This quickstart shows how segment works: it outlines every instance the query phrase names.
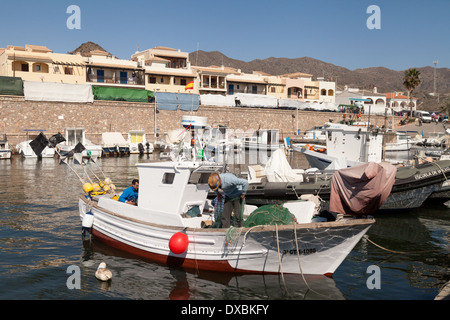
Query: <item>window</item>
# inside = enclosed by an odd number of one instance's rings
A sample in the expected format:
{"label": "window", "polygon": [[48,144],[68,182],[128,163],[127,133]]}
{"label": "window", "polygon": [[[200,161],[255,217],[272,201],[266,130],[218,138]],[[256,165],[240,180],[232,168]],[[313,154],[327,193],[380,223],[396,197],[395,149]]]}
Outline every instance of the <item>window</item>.
{"label": "window", "polygon": [[23,63],[22,65],[21,63],[21,71],[26,72],[30,71],[29,70],[29,65],[27,63]]}
{"label": "window", "polygon": [[252,92],[253,94],[257,94],[257,87],[258,86],[254,85],[252,87]]}
{"label": "window", "polygon": [[64,73],[67,75],[73,75],[73,68],[71,67],[65,67],[64,69]]}
{"label": "window", "polygon": [[162,181],[163,184],[173,184],[174,179],[175,175],[175,173],[166,172],[163,176]]}
{"label": "window", "polygon": [[187,83],[186,84],[186,79],[180,79],[180,85],[184,85],[184,87]]}
{"label": "window", "polygon": [[149,83],[156,84],[156,77],[153,77],[149,76]]}
{"label": "window", "polygon": [[160,83],[164,83],[164,78],[161,78],[160,81]]}
{"label": "window", "polygon": [[326,95],[326,89],[322,89],[321,91],[321,95]]}
{"label": "window", "polygon": [[35,65],[35,72],[40,72],[41,70],[41,65]]}

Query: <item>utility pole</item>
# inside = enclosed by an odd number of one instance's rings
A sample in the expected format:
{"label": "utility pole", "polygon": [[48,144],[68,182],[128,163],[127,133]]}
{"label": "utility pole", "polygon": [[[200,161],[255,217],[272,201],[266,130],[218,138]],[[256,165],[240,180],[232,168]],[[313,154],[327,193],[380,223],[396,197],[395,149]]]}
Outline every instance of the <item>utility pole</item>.
{"label": "utility pole", "polygon": [[438,63],[438,61],[436,60],[434,61],[433,62],[435,67],[434,68],[434,91],[433,96],[436,97],[437,90],[436,89],[436,67]]}

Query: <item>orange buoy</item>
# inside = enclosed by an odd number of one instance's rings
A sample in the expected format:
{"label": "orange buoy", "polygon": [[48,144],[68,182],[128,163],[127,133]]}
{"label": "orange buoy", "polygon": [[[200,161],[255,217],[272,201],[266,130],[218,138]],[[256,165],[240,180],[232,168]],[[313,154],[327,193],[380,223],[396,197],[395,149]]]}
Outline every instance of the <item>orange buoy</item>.
{"label": "orange buoy", "polygon": [[185,252],[187,250],[189,242],[188,236],[184,233],[180,232],[177,232],[171,237],[169,241],[169,245],[170,251],[174,253],[175,254],[181,254]]}

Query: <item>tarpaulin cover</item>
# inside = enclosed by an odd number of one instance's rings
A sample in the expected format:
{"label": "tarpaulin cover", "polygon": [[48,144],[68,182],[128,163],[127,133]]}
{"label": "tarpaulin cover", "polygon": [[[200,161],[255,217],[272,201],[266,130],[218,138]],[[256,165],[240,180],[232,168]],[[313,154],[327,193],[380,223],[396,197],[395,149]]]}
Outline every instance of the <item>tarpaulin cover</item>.
{"label": "tarpaulin cover", "polygon": [[162,92],[156,92],[155,95],[158,109],[174,111],[178,109],[186,111],[197,111],[199,107],[199,95],[195,94],[174,93]]}
{"label": "tarpaulin cover", "polygon": [[138,89],[114,87],[92,86],[93,95],[95,100],[121,101],[138,102],[145,102],[143,103],[149,102],[149,97],[153,99],[154,95],[152,91],[142,89]]}
{"label": "tarpaulin cover", "polygon": [[204,95],[200,95],[201,104],[204,105],[214,106],[229,107],[234,107],[235,105],[235,96],[233,95],[229,95],[225,96],[218,94],[202,94]]}
{"label": "tarpaulin cover", "polygon": [[24,86],[24,92],[25,100],[34,101],[45,101],[68,102],[76,102],[83,103],[88,102],[93,103],[93,96],[91,86],[84,84],[70,84],[60,83],[42,82],[24,81],[23,88]]}
{"label": "tarpaulin cover", "polygon": [[273,108],[277,108],[278,104],[277,98],[276,97],[259,94],[251,94],[239,93],[235,95],[236,100],[236,106],[250,107]]}
{"label": "tarpaulin cover", "polygon": [[120,146],[118,147],[128,146],[128,144],[120,132],[106,132],[102,133],[102,140],[101,142],[103,147]]}
{"label": "tarpaulin cover", "polygon": [[372,214],[380,208],[386,200],[391,191],[395,181],[396,167],[389,163],[383,162],[378,164],[373,162],[369,162],[360,165],[347,168],[336,171],[332,178],[329,210],[332,212],[355,215],[365,215]]}
{"label": "tarpaulin cover", "polygon": [[179,106],[179,110],[180,109],[184,111],[194,111],[198,110],[199,106],[199,95],[195,94],[192,94],[178,93],[177,96]]}
{"label": "tarpaulin cover", "polygon": [[24,94],[23,86],[23,82],[21,78],[13,77],[8,77],[0,76],[0,95],[14,95],[23,96]]}
{"label": "tarpaulin cover", "polygon": [[287,161],[284,148],[283,149],[279,149],[273,152],[270,158],[267,162],[265,168],[266,175],[269,182],[294,182],[298,181],[303,182],[303,175],[297,175],[291,167],[288,161]]}

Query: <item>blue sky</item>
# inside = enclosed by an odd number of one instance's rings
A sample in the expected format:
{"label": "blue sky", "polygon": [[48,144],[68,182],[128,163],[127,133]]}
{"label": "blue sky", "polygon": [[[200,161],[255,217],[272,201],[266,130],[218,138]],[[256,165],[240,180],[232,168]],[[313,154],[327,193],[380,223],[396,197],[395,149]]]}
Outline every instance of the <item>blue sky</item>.
{"label": "blue sky", "polygon": [[[395,70],[402,70],[413,67],[433,66],[433,60],[439,60],[438,67],[450,68],[450,0],[317,0],[313,1],[295,0],[229,0],[225,1],[185,0],[106,1],[102,0],[57,0],[23,1],[0,0],[0,48],[10,45],[23,46],[27,44],[44,45],[56,52],[66,53],[73,50],[86,41],[94,41],[121,59],[128,59],[138,49],[143,50],[157,46],[165,46],[192,53],[198,49],[206,51],[219,51],[231,58],[247,61],[272,57],[296,58],[308,56],[353,70],[359,68],[383,66]],[[81,11],[81,30],[69,30],[65,23],[70,16],[65,11],[69,5],[78,5]],[[371,4],[380,7],[381,29],[368,30],[366,22],[372,16],[365,11]]]}

